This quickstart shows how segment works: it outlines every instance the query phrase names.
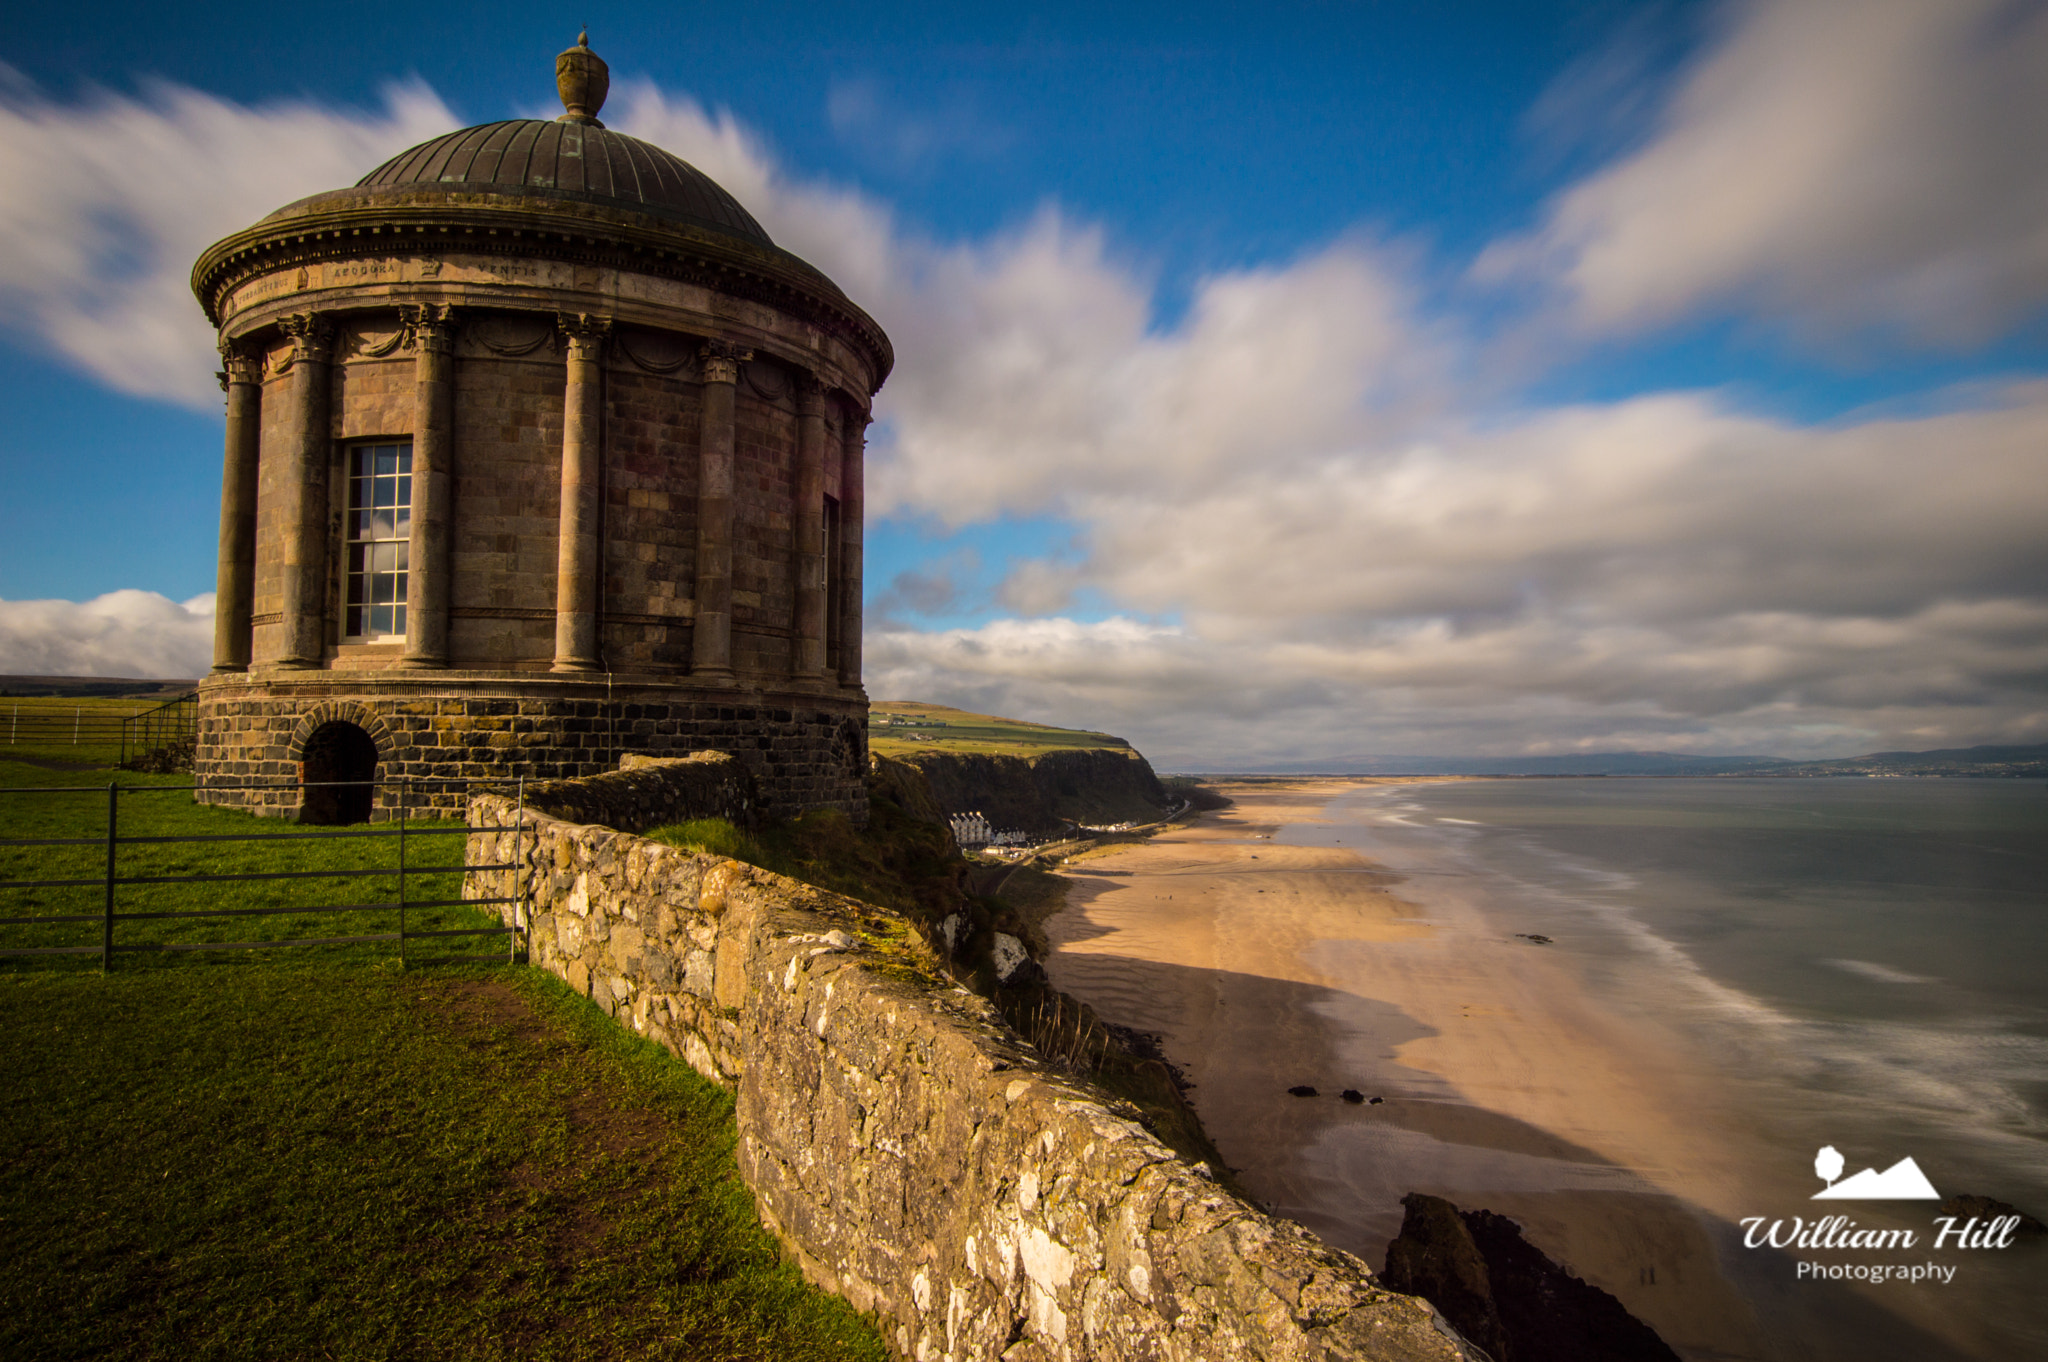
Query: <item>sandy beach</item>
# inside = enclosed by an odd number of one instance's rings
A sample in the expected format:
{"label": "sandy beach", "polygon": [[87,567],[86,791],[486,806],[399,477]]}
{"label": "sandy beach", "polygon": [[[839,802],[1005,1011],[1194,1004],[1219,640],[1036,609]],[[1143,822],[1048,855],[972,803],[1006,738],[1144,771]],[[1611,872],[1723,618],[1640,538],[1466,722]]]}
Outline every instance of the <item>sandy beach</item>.
{"label": "sandy beach", "polygon": [[[1068,905],[1049,922],[1051,978],[1114,1022],[1160,1035],[1164,1052],[1194,1082],[1193,1102],[1215,1142],[1251,1194],[1378,1267],[1401,1221],[1400,1196],[1418,1190],[1511,1215],[1552,1258],[1613,1294],[1689,1359],[1873,1356],[1856,1342],[1869,1326],[1850,1302],[1802,1304],[1804,1324],[1758,1320],[1755,1291],[1740,1291],[1722,1272],[1730,1224],[1758,1202],[1760,1169],[1784,1160],[1747,1137],[1726,1074],[1639,1015],[1622,1020],[1597,1008],[1562,956],[1460,901],[1456,884],[1430,884],[1426,912],[1398,878],[1346,847],[1277,844],[1277,828],[1320,821],[1327,804],[1360,781],[1224,784],[1234,806],[1152,840],[1087,856],[1067,865]],[[1346,1087],[1383,1101],[1355,1106],[1337,1096]],[[1313,1099],[1288,1095],[1297,1083],[1320,1089]]]}

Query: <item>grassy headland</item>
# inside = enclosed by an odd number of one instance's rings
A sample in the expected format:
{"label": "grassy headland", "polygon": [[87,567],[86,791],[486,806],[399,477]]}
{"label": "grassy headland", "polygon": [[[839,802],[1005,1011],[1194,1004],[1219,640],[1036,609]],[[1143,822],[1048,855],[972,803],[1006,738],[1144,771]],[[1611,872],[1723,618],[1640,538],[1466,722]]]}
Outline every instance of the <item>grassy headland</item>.
{"label": "grassy headland", "polygon": [[868,727],[870,749],[880,754],[899,758],[933,750],[960,753],[1032,756],[1048,751],[1099,748],[1129,749],[1127,741],[1105,733],[1059,728],[959,710],[940,705],[917,702],[891,701],[871,705]]}

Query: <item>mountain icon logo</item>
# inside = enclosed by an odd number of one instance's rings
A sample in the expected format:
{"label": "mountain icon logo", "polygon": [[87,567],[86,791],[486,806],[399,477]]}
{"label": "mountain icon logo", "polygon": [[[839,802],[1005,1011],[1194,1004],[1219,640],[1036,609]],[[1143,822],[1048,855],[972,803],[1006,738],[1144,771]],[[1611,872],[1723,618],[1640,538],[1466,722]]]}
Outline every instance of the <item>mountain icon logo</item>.
{"label": "mountain icon logo", "polygon": [[1829,1186],[1810,1199],[1852,1200],[1940,1200],[1940,1194],[1934,1189],[1913,1158],[1908,1156],[1881,1173],[1869,1167],[1840,1182],[1836,1181],[1845,1165],[1842,1155],[1831,1146],[1825,1146],[1817,1153],[1814,1172]]}

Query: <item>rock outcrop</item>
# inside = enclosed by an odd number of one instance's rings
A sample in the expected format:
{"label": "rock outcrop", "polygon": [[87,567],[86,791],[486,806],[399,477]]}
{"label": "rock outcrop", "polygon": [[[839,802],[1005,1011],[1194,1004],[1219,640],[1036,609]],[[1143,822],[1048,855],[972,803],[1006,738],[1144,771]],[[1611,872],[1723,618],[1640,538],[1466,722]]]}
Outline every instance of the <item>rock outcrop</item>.
{"label": "rock outcrop", "polygon": [[1612,1295],[1571,1275],[1526,1241],[1514,1221],[1486,1210],[1462,1211],[1444,1198],[1412,1193],[1402,1199],[1406,1213],[1399,1235],[1389,1246],[1383,1284],[1430,1300],[1470,1342],[1484,1349],[1495,1362],[1679,1362],[1678,1355]]}

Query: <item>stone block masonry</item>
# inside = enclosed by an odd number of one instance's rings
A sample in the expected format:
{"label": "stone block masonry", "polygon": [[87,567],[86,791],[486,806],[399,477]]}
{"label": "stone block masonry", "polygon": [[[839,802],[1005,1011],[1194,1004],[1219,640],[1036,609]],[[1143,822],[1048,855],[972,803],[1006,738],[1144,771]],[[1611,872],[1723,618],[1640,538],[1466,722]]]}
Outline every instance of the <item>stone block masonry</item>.
{"label": "stone block masonry", "polygon": [[467,897],[517,896],[503,911],[526,932],[530,959],[597,1001],[609,1014],[736,1090],[740,1168],[767,1223],[812,1279],[873,1314],[904,1358],[1048,1362],[1247,1358],[1473,1362],[1478,1358],[1423,1300],[1383,1290],[1363,1262],[1232,1196],[1091,1090],[1055,1071],[1003,1025],[989,1001],[940,981],[916,934],[885,911],[747,866],[526,810],[523,833],[512,800],[479,793],[469,804],[470,825],[499,832],[470,840],[471,863],[519,867],[469,875]]}
{"label": "stone block masonry", "polygon": [[[199,799],[289,818],[300,812],[300,792],[283,784],[300,778],[307,740],[326,723],[349,723],[363,730],[377,750],[377,781],[465,779],[565,780],[611,772],[627,752],[674,758],[709,749],[729,753],[751,774],[756,812],[781,818],[806,809],[835,808],[862,822],[866,817],[864,705],[832,697],[692,694],[663,684],[533,676],[527,680],[440,672],[441,694],[402,672],[349,676],[310,672],[253,685],[235,674],[202,679],[194,775],[202,786],[279,781],[277,790],[201,789]],[[411,792],[409,810],[460,816],[465,795],[457,788],[422,789]],[[396,794],[381,788],[373,818],[387,817]]]}

